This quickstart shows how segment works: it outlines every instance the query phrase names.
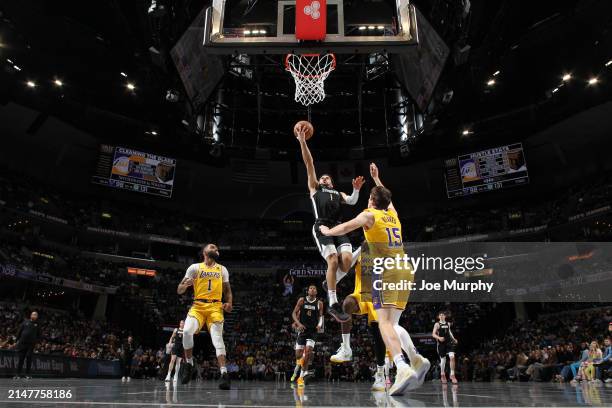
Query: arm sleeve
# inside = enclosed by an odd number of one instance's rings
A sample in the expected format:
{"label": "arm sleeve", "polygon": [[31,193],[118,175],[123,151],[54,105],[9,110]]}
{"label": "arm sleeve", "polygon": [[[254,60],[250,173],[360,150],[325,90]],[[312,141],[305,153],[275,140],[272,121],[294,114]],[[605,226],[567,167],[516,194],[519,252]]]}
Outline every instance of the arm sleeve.
{"label": "arm sleeve", "polygon": [[351,195],[350,196],[346,196],[345,200],[346,204],[350,205],[354,205],[357,203],[359,196],[359,190],[353,189],[353,191]]}
{"label": "arm sleeve", "polygon": [[192,264],[187,270],[185,275],[184,278],[192,278],[192,279],[196,277],[198,269],[198,264]]}
{"label": "arm sleeve", "polygon": [[222,282],[225,283],[229,282],[229,273],[226,267],[224,266],[222,266]]}

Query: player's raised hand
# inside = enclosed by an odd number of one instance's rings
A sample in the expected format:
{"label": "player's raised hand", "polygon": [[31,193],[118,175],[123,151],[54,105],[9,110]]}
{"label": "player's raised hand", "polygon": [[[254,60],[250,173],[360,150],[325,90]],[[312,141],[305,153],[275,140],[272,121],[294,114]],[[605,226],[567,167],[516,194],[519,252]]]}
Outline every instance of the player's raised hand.
{"label": "player's raised hand", "polygon": [[370,174],[373,179],[377,179],[379,177],[379,173],[378,168],[375,163],[371,163],[370,166]]}
{"label": "player's raised hand", "polygon": [[363,185],[365,182],[365,180],[363,176],[358,176],[358,177],[352,180],[352,185],[355,190],[360,190]]}
{"label": "player's raised hand", "polygon": [[234,306],[230,303],[223,303],[222,307],[225,312],[230,313],[232,311],[233,307]]}
{"label": "player's raised hand", "polygon": [[301,127],[297,130],[296,135],[296,136],[299,142],[305,142],[306,140],[306,130],[302,127]]}

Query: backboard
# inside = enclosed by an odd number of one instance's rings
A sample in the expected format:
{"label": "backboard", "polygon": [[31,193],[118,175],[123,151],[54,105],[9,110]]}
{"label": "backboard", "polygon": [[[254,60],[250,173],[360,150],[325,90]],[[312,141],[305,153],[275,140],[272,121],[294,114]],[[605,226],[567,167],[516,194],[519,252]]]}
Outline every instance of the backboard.
{"label": "backboard", "polygon": [[[295,31],[296,23],[296,0],[213,0],[212,6],[206,10],[204,30],[204,52],[214,54],[268,54],[313,53],[357,54],[378,53],[402,53],[409,46],[418,44],[418,35],[416,13],[409,0],[358,1],[348,0],[326,0],[326,7],[326,35],[322,41],[301,41],[297,39]],[[318,6],[319,1],[313,0],[311,5]]]}

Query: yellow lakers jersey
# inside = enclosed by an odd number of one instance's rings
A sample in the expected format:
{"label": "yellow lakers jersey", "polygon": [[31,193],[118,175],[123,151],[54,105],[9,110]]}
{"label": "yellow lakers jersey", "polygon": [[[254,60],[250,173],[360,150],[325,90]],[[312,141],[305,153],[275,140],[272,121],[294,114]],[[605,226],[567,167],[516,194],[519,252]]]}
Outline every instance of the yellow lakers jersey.
{"label": "yellow lakers jersey", "polygon": [[223,272],[224,268],[221,264],[216,264],[209,266],[204,263],[197,264],[197,271],[193,279],[194,281],[193,287],[194,289],[194,299],[213,300],[221,301],[222,297],[223,277]]}
{"label": "yellow lakers jersey", "polygon": [[371,213],[374,217],[374,224],[368,229],[364,228],[364,232],[365,238],[371,248],[374,244],[378,250],[384,251],[387,249],[397,250],[403,248],[402,235],[402,228],[397,213],[392,210],[381,210],[369,208],[363,211]]}

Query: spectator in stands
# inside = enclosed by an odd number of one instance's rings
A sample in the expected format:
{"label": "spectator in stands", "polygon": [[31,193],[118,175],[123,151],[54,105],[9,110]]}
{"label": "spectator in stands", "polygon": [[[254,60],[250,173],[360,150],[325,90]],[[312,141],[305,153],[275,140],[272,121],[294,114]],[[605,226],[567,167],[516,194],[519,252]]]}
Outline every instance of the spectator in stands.
{"label": "spectator in stands", "polygon": [[579,371],[583,363],[587,361],[589,354],[589,350],[585,341],[581,345],[581,349],[580,360],[571,364],[570,366],[573,376],[571,381],[573,385],[578,382],[581,378],[579,374]]}
{"label": "spectator in stands", "polygon": [[597,341],[593,340],[590,344],[587,356],[587,360],[582,363],[579,374],[582,380],[591,382],[595,380],[595,376],[596,372],[594,364],[596,361],[600,361],[602,358],[602,352]]}
{"label": "spectator in stands", "polygon": [[508,377],[511,380],[520,380],[520,375],[524,373],[527,368],[527,366],[529,359],[527,355],[522,351],[516,354],[515,362],[515,366],[507,371]]}
{"label": "spectator in stands", "polygon": [[232,360],[228,363],[227,367],[228,373],[231,379],[236,379],[234,380],[240,379],[239,370],[240,372],[239,367],[234,360]]}
{"label": "spectator in stands", "polygon": [[30,375],[33,351],[40,337],[40,329],[38,321],[38,311],[32,311],[29,319],[24,321],[20,327],[17,337],[16,349],[19,356],[16,378],[20,378],[22,373],[24,359],[26,363],[26,378],[31,378]]}
{"label": "spectator in stands", "polygon": [[605,371],[612,366],[612,342],[610,337],[606,337],[604,341],[605,348],[603,352],[602,359],[594,363],[596,368],[596,376],[599,381],[605,380],[607,382],[612,382],[612,378],[605,379],[604,377]]}
{"label": "spectator in stands", "polygon": [[283,293],[283,296],[288,296],[293,294],[293,291],[294,277],[289,274],[288,274],[284,277],[283,281],[285,289]]}

